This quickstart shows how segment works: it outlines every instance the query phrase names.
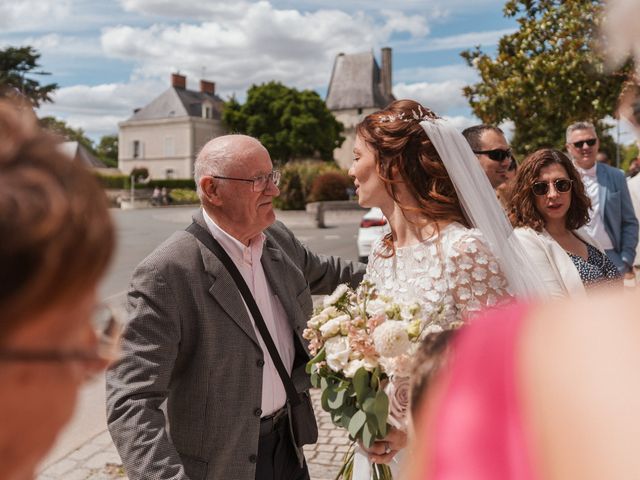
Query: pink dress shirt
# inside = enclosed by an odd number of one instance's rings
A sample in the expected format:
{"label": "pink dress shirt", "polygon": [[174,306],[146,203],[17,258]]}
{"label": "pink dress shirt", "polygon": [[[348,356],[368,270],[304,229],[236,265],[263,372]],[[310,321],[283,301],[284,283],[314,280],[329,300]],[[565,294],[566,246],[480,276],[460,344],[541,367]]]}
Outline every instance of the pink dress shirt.
{"label": "pink dress shirt", "polygon": [[[266,237],[262,233],[252,239],[247,247],[223,230],[210,218],[207,212],[203,210],[204,219],[212,235],[220,244],[229,255],[244,279],[252,293],[282,360],[289,374],[292,370],[295,354],[295,347],[293,341],[293,331],[287,320],[287,316],[279,299],[273,292],[265,276],[261,261],[264,242]],[[262,416],[267,416],[284,406],[286,399],[286,391],[267,349],[251,315],[247,307],[247,313],[252,322],[256,335],[263,353],[264,362],[262,388],[262,399],[261,404]]]}

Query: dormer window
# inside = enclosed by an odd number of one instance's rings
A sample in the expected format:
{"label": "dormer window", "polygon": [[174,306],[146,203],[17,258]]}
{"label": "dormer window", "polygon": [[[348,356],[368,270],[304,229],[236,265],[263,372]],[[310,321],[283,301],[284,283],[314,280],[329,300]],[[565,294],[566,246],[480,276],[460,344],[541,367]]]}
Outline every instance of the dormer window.
{"label": "dormer window", "polygon": [[211,104],[207,103],[203,103],[202,106],[202,118],[208,119],[212,119],[213,117],[212,112],[212,108]]}

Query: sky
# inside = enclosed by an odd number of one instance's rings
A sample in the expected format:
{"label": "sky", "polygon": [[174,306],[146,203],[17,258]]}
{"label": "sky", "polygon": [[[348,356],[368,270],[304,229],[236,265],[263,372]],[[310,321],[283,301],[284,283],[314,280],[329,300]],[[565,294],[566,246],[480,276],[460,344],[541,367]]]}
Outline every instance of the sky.
{"label": "sky", "polygon": [[461,128],[478,123],[461,92],[463,86],[478,82],[478,76],[459,55],[461,51],[480,45],[485,52],[494,54],[499,37],[516,30],[516,21],[502,16],[503,0],[323,0],[225,0],[24,0],[18,1],[0,0],[0,47],[31,45],[41,53],[41,70],[52,74],[33,77],[44,83],[56,82],[60,87],[53,97],[54,103],[44,105],[37,114],[57,116],[76,128],[80,127],[95,141],[104,135],[117,133],[117,123],[131,117],[133,109],[144,106],[170,86],[170,73],[179,72],[187,77],[187,88],[197,90],[201,78],[216,82],[216,94],[225,100],[234,95],[242,102],[250,85],[277,80],[290,87],[315,90],[325,98],[335,56],[339,53],[373,51],[380,64],[380,48],[389,46],[393,52],[393,92],[397,98],[413,98]]}

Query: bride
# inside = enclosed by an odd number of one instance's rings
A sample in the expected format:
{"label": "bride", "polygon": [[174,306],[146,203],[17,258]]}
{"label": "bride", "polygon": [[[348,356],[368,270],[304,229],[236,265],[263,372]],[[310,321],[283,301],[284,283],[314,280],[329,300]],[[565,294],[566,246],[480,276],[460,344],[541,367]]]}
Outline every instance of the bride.
{"label": "bride", "polygon": [[[462,135],[439,119],[433,112],[413,100],[401,100],[391,103],[386,109],[368,115],[357,127],[353,163],[349,171],[354,180],[360,206],[380,208],[389,222],[390,233],[373,245],[367,269],[367,278],[374,283],[381,294],[408,302],[418,302],[427,314],[437,309],[443,309],[441,325],[445,329],[464,320],[470,314],[508,298],[511,292],[526,294],[537,287],[528,284],[516,271],[523,266],[507,220],[485,175]],[[407,444],[406,428],[393,428],[385,439],[375,442],[369,450],[360,445],[356,455],[353,479],[361,480],[371,478],[371,463],[390,464],[393,475],[398,476],[398,453]],[[500,261],[494,252],[500,251]]]}

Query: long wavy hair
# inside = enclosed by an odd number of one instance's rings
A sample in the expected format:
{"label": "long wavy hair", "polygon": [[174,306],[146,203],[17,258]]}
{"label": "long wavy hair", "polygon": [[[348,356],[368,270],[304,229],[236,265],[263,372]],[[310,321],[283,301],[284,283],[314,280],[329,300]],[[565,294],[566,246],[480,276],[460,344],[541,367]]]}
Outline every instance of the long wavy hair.
{"label": "long wavy hair", "polygon": [[592,203],[585,192],[582,180],[573,164],[565,154],[555,149],[544,148],[536,151],[525,158],[518,168],[512,190],[512,195],[509,205],[509,219],[514,227],[529,227],[539,232],[545,227],[545,221],[535,205],[535,196],[532,190],[533,185],[538,179],[543,168],[553,164],[558,164],[566,170],[568,177],[572,182],[571,195],[571,203],[566,215],[565,227],[573,231],[589,222],[589,209]]}
{"label": "long wavy hair", "polygon": [[[372,150],[376,159],[378,176],[383,182],[387,191],[409,221],[408,213],[417,213],[426,221],[456,221],[469,226],[452,182],[444,165],[436,149],[420,124],[423,119],[438,119],[437,115],[429,109],[412,100],[397,100],[388,105],[385,109],[370,114],[356,127],[356,131]],[[403,204],[399,198],[397,188],[398,184],[403,184],[417,202],[417,206]],[[391,234],[385,237],[385,244],[392,256],[394,251]],[[438,234],[438,226],[436,222],[435,229]]]}

